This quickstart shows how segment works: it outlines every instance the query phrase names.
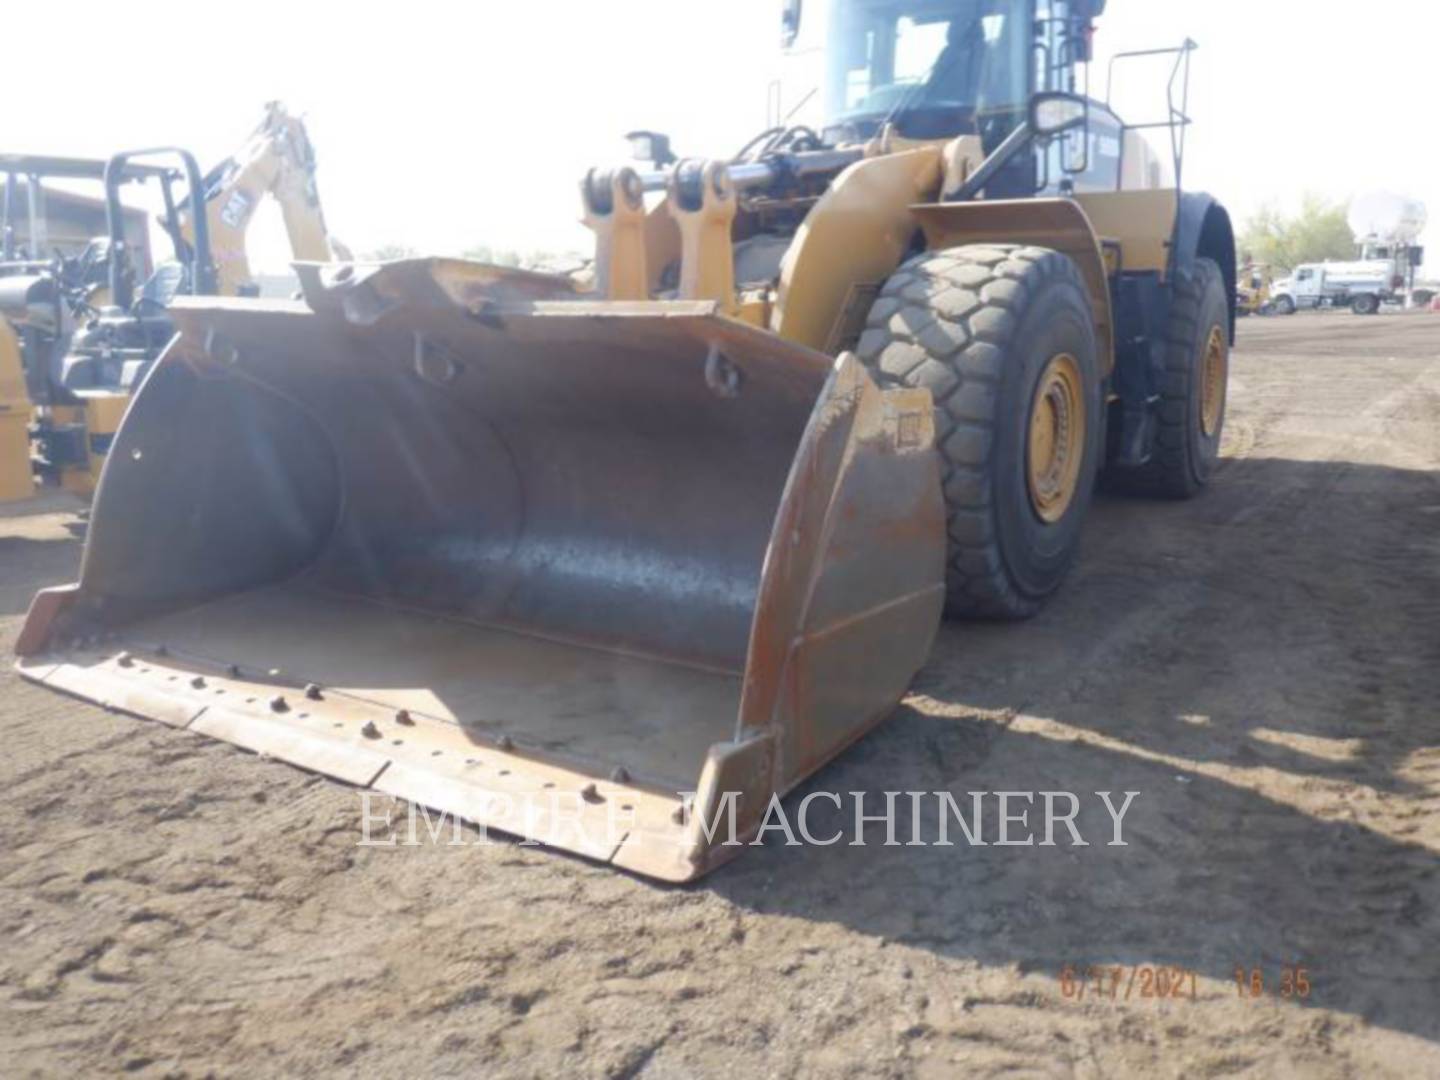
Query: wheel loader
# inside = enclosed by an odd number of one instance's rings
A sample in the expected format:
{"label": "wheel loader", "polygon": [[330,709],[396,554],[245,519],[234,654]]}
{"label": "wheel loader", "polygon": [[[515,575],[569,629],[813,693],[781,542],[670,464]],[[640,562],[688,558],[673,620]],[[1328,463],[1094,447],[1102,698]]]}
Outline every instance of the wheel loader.
{"label": "wheel loader", "polygon": [[565,277],[444,259],[300,267],[303,301],[180,297],[171,310],[177,333],[124,420],[100,486],[78,584],[39,593],[19,638],[20,671],[46,686],[652,878],[688,882],[726,861],[759,834],[773,803],[885,718],[925,660],[941,617],[1026,618],[1046,603],[1072,563],[1097,477],[1166,498],[1194,496],[1216,468],[1235,312],[1235,248],[1228,214],[1216,200],[1179,189],[1190,43],[1176,50],[1160,130],[1172,143],[1171,178],[1143,132],[1082,91],[1099,0],[841,0],[783,9],[786,38],[826,37],[825,125],[774,128],[732,158],[669,160],[664,137],[641,134],[649,161],[590,171],[579,185],[596,252],[588,276]]}
{"label": "wheel loader", "polygon": [[[262,121],[237,152],[203,175],[191,154],[176,148],[122,153],[107,161],[0,154],[0,171],[6,178],[3,225],[7,242],[0,268],[0,502],[31,496],[38,486],[53,485],[85,496],[93,493],[112,440],[132,394],[173,334],[167,309],[175,295],[258,295],[260,289],[247,261],[246,240],[254,209],[266,195],[277,200],[295,259],[325,261],[349,254],[328,235],[316,187],[314,153],[303,122],[278,103],[269,103]],[[43,245],[47,234],[36,199],[57,200],[65,193],[43,185],[54,180],[103,184],[107,234],[74,253]],[[122,190],[143,183],[159,189],[165,210],[158,223],[173,245],[173,258],[152,267],[147,236],[134,236],[136,210],[121,204]],[[28,250],[19,250],[11,223],[18,177],[24,177],[31,214],[25,234]]]}

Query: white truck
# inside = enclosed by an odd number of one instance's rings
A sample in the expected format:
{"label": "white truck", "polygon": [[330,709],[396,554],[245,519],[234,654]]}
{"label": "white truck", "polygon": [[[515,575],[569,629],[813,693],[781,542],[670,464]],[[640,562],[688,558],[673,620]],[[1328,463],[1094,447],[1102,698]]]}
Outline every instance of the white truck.
{"label": "white truck", "polygon": [[1297,309],[1348,306],[1357,314],[1375,314],[1383,303],[1403,303],[1411,269],[1407,249],[1400,249],[1403,254],[1398,258],[1366,258],[1353,262],[1334,262],[1303,264],[1295,268],[1289,277],[1274,283],[1272,290],[1274,310],[1280,314],[1293,314]]}
{"label": "white truck", "polygon": [[1301,264],[1286,279],[1273,283],[1271,293],[1274,312],[1289,315],[1302,308],[1349,306],[1356,314],[1376,314],[1383,303],[1404,303],[1414,285],[1415,273],[1424,261],[1424,248],[1415,245],[1426,225],[1428,216],[1423,202],[1389,192],[1375,191],[1351,201],[1347,220],[1357,240],[1359,260],[1351,262],[1332,262]]}

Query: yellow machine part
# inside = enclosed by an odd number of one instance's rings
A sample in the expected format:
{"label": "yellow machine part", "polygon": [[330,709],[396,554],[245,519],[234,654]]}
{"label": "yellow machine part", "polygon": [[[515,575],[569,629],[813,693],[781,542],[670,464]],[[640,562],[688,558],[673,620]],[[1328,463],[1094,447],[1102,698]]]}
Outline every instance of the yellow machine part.
{"label": "yellow machine part", "polygon": [[86,497],[93,495],[98,485],[111,443],[130,402],[130,395],[122,393],[95,393],[85,395],[79,405],[54,406],[49,411],[50,419],[57,425],[83,425],[86,459],[83,465],[66,466],[61,470],[59,482],[63,490]]}
{"label": "yellow machine part", "polygon": [[130,395],[122,393],[105,393],[86,396],[84,400],[84,420],[85,424],[89,483],[92,491],[98,484],[107,458],[109,449],[130,401]]}
{"label": "yellow machine part", "polygon": [[22,499],[34,493],[30,454],[29,426],[32,418],[32,410],[26,389],[18,340],[8,324],[0,319],[0,502]]}

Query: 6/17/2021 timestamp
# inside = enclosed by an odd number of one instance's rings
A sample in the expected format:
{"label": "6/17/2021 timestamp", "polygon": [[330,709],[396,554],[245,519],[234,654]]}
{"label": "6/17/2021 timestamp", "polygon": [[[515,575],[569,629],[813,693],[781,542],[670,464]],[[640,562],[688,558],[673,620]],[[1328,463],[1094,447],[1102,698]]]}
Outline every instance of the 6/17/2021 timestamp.
{"label": "6/17/2021 timestamp", "polygon": [[[1066,964],[1061,968],[1059,979],[1062,997],[1079,1002],[1088,999],[1112,1000],[1199,1000],[1198,972],[1193,969],[1171,965],[1084,965]],[[1299,1000],[1308,999],[1313,991],[1309,969],[1299,965],[1284,965],[1268,970],[1263,967],[1236,965],[1233,975],[1236,990],[1242,1000],[1255,1000],[1270,997]]]}

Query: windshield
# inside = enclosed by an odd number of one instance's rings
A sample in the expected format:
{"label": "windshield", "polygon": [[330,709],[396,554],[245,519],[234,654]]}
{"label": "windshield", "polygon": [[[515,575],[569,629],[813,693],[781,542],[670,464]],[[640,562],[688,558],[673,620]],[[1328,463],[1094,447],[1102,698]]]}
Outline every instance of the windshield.
{"label": "windshield", "polygon": [[935,138],[975,131],[978,115],[1022,111],[1029,96],[1031,0],[834,0],[827,53],[826,112],[831,124],[870,128],[892,114],[901,133],[915,138]]}

